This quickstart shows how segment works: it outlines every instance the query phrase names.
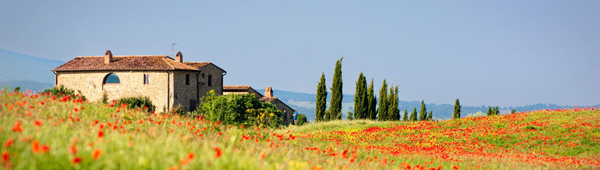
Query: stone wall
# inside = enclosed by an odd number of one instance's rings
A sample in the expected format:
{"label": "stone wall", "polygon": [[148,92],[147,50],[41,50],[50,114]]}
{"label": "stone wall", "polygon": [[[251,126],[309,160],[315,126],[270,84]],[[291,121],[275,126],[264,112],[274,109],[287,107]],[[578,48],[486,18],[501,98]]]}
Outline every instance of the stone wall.
{"label": "stone wall", "polygon": [[294,110],[286,105],[278,99],[277,99],[270,101],[270,103],[275,105],[277,109],[281,110],[282,112],[282,116],[284,116],[283,113],[284,109],[287,112],[286,117],[282,117],[283,121],[283,124],[290,124],[293,120],[293,112]]}
{"label": "stone wall", "polygon": [[[172,83],[168,83],[169,78],[166,71],[93,71],[79,71],[77,72],[57,72],[57,86],[63,85],[67,88],[80,91],[91,102],[101,101],[103,93],[106,93],[109,101],[116,100],[125,97],[145,96],[149,97],[155,106],[157,111],[160,112],[167,106],[168,94],[167,90],[173,88]],[[111,73],[115,73],[119,78],[120,82],[119,84],[103,84],[104,78]],[[144,74],[149,74],[149,84],[144,84]],[[172,87],[167,87],[168,85]]]}
{"label": "stone wall", "polygon": [[[196,110],[198,102],[199,102],[198,89],[197,90],[198,84],[197,77],[200,76],[197,71],[175,71],[174,74],[174,95],[173,106],[181,105],[187,111],[191,111]],[[189,84],[186,85],[186,75],[190,76],[189,77]]]}
{"label": "stone wall", "polygon": [[[200,86],[199,90],[200,96],[200,98],[204,97],[209,90],[215,90],[216,95],[223,95],[223,76],[224,72],[220,69],[211,64],[205,66],[200,68],[199,81],[198,85]],[[211,85],[210,87],[208,83],[209,74],[211,78],[212,76]]]}

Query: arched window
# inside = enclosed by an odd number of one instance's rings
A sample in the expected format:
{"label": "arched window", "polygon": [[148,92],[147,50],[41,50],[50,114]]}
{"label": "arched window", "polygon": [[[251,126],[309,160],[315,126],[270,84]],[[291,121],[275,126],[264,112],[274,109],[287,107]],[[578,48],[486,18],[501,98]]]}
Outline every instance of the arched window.
{"label": "arched window", "polygon": [[106,76],[105,77],[103,81],[103,84],[118,84],[120,83],[120,79],[119,78],[116,74],[112,73],[111,73]]}

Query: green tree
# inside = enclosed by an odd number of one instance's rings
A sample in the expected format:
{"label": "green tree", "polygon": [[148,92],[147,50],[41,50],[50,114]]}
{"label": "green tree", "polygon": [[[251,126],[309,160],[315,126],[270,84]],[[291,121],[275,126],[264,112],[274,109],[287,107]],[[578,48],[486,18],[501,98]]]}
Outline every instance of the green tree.
{"label": "green tree", "polygon": [[299,126],[303,125],[307,123],[308,123],[307,117],[303,114],[299,114],[297,120],[296,125]]}
{"label": "green tree", "polygon": [[410,116],[410,119],[408,120],[413,121],[417,121],[417,114],[416,107],[414,107],[413,111]]}
{"label": "green tree", "polygon": [[388,96],[388,120],[399,121],[401,117],[400,116],[400,111],[398,108],[399,104],[398,93],[399,93],[398,86],[392,86],[394,87],[390,87],[390,92]]}
{"label": "green tree", "polygon": [[324,119],[326,108],[327,103],[326,102],[327,96],[326,81],[324,73],[322,71],[322,75],[318,84],[316,98],[316,106],[315,113],[316,117],[315,119],[317,122],[326,120]]}
{"label": "green tree", "polygon": [[381,121],[386,121],[388,117],[388,113],[387,115],[388,109],[388,104],[387,99],[388,101],[387,94],[387,83],[385,78],[383,81],[383,83],[379,92],[379,97],[378,114],[378,120]]}
{"label": "green tree", "polygon": [[368,108],[367,85],[366,78],[363,74],[362,72],[361,72],[358,79],[356,83],[356,89],[354,103],[354,118],[359,119],[366,119],[367,117]]}
{"label": "green tree", "polygon": [[255,126],[261,126],[276,127],[282,123],[281,115],[281,111],[276,108],[276,106],[268,102],[260,102],[256,96],[252,94],[236,94],[224,96],[218,95],[212,89],[203,99],[203,101],[195,115],[200,114],[204,114],[208,120],[215,122],[217,121],[221,121],[225,124],[249,124]]}
{"label": "green tree", "polygon": [[351,111],[347,111],[347,118],[346,116],[347,120],[354,120],[355,117],[354,116],[355,114]]}
{"label": "green tree", "polygon": [[331,120],[341,120],[342,118],[342,110],[341,112],[343,95],[342,89],[343,85],[342,78],[342,72],[341,70],[343,57],[336,61],[335,68],[331,90],[332,95],[331,96],[331,101],[329,109],[330,119]]}
{"label": "green tree", "polygon": [[427,118],[427,114],[426,107],[424,103],[424,100],[422,100],[420,113],[419,114],[419,120],[422,121],[426,119]]}
{"label": "green tree", "polygon": [[373,79],[372,79],[369,86],[367,90],[367,94],[368,110],[368,119],[375,120],[377,116],[377,109],[376,111],[377,104],[377,100],[374,93],[374,86]]}
{"label": "green tree", "polygon": [[511,112],[511,114],[518,112],[514,109],[512,109]]}
{"label": "green tree", "polygon": [[431,121],[433,119],[432,112],[431,110],[426,119],[427,120]]}
{"label": "green tree", "polygon": [[492,110],[490,106],[488,106],[488,109],[486,115],[488,116],[492,116],[493,115]]}
{"label": "green tree", "polygon": [[403,119],[401,120],[406,121],[408,121],[409,118],[408,117],[407,109],[405,109]]}
{"label": "green tree", "polygon": [[499,107],[497,106],[495,107],[494,107],[493,111],[494,115],[499,115],[500,114]]}
{"label": "green tree", "polygon": [[453,119],[457,119],[460,118],[461,109],[462,105],[461,107],[458,97],[455,102],[453,115]]}

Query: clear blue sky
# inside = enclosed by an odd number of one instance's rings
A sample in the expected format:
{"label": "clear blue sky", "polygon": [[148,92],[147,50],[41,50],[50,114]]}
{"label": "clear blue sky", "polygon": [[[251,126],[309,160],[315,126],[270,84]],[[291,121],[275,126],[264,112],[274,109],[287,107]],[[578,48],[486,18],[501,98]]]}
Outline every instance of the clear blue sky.
{"label": "clear blue sky", "polygon": [[484,0],[446,1],[283,1],[279,0],[269,1],[154,1],[22,1],[0,0],[0,48],[46,58],[67,61],[77,56],[90,55],[102,55],[108,48],[116,55],[170,55],[171,43],[176,42],[186,61],[210,61],[228,71],[224,81],[228,85],[250,85],[257,89],[269,86],[282,90],[315,93],[321,72],[325,73],[330,87],[335,61],[344,56],[343,66],[344,93],[353,95],[355,82],[361,70],[369,79],[374,78],[377,92],[384,78],[395,85],[400,85],[400,100],[451,103],[458,97],[463,105],[487,105],[512,106],[539,103],[554,103],[564,105],[591,105],[600,104],[600,1],[594,0],[530,0],[488,1]]}

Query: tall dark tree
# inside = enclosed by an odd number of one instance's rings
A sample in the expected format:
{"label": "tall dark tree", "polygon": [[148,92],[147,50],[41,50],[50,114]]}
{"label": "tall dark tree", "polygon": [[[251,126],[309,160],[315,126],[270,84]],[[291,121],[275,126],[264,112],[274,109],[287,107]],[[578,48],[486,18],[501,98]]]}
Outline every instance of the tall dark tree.
{"label": "tall dark tree", "polygon": [[408,121],[409,118],[408,117],[407,109],[405,109],[403,119],[401,120],[406,121]]}
{"label": "tall dark tree", "polygon": [[326,108],[327,89],[326,88],[326,81],[324,73],[322,73],[322,75],[318,84],[316,96],[316,105],[315,112],[316,118],[314,119],[318,122],[319,121],[323,121],[326,119],[324,119]]}
{"label": "tall dark tree", "polygon": [[410,116],[410,119],[408,120],[413,121],[417,121],[417,114],[416,107],[414,107],[413,111]]}
{"label": "tall dark tree", "polygon": [[494,107],[493,111],[494,115],[499,115],[500,114],[499,107],[497,106],[495,107]]}
{"label": "tall dark tree", "polygon": [[493,115],[492,110],[490,106],[488,106],[488,109],[486,115],[488,116],[492,116]]}
{"label": "tall dark tree", "polygon": [[399,93],[398,86],[392,86],[391,88],[390,86],[390,91],[389,93],[387,103],[388,101],[388,120],[399,121],[401,117],[400,116],[400,111],[398,108],[399,104],[398,93]]}
{"label": "tall dark tree", "polygon": [[431,110],[426,119],[427,120],[431,121],[433,119],[432,112]]}
{"label": "tall dark tree", "polygon": [[419,114],[419,120],[422,121],[426,119],[427,118],[427,114],[426,107],[424,103],[424,100],[422,100],[420,113]]}
{"label": "tall dark tree", "polygon": [[383,83],[379,92],[379,97],[378,114],[378,120],[381,121],[386,121],[388,117],[388,104],[387,99],[388,101],[387,94],[387,83],[385,79],[384,78]]}
{"label": "tall dark tree", "polygon": [[354,118],[357,119],[365,119],[367,118],[368,106],[367,87],[366,77],[364,76],[362,72],[361,72],[358,79],[356,83],[356,89],[354,101]]}
{"label": "tall dark tree", "polygon": [[342,93],[343,88],[342,75],[342,63],[343,57],[336,61],[335,68],[331,90],[331,100],[329,109],[330,119],[331,120],[341,120],[342,118],[342,110],[341,112],[342,107],[343,91]]}
{"label": "tall dark tree", "polygon": [[453,115],[453,119],[457,119],[460,118],[461,109],[462,105],[461,107],[458,97],[455,102]]}
{"label": "tall dark tree", "polygon": [[368,87],[367,92],[368,111],[368,119],[375,120],[377,116],[377,109],[376,111],[377,103],[377,99],[375,96],[374,90],[374,86],[373,79],[372,79]]}

